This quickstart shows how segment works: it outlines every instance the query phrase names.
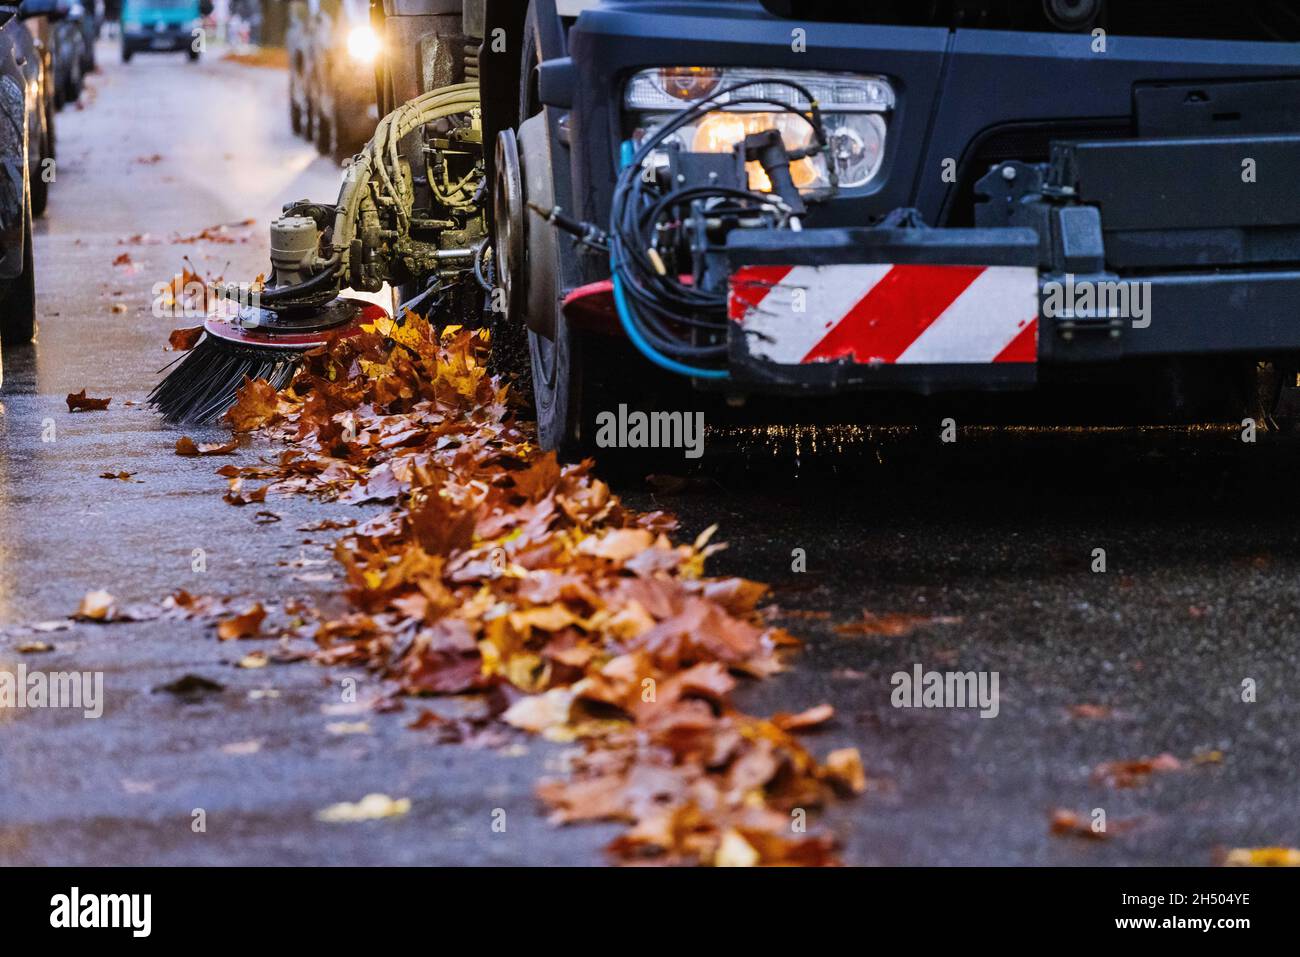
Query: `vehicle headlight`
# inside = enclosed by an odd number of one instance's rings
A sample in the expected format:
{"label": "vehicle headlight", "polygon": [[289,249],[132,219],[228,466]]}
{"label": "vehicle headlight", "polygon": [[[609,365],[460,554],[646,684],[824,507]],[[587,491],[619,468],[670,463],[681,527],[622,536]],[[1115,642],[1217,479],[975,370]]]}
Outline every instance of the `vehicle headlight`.
{"label": "vehicle headlight", "polygon": [[360,25],[352,28],[348,34],[346,43],[349,56],[358,61],[365,63],[372,63],[379,54],[381,47],[380,39],[370,25]]}
{"label": "vehicle headlight", "polygon": [[[809,124],[793,114],[767,110],[761,105],[742,104],[728,109],[727,104],[731,99],[764,98],[806,110],[809,104],[799,92],[783,83],[766,81],[789,80],[804,86],[819,103],[829,142],[829,157],[841,188],[856,188],[868,184],[879,173],[883,160],[889,119],[896,102],[894,88],[881,76],[820,72],[694,67],[667,67],[640,71],[631,77],[625,88],[623,104],[633,123],[632,138],[639,143],[683,110],[723,89],[743,82],[760,81],[719,99],[720,107],[693,124],[680,128],[669,140],[692,152],[730,152],[748,134],[774,128],[780,131],[789,150],[807,147],[813,135]],[[790,166],[795,183],[802,190],[813,192],[830,186],[827,155],[821,154],[796,161]],[[762,191],[771,188],[759,164],[748,163],[750,187]]]}

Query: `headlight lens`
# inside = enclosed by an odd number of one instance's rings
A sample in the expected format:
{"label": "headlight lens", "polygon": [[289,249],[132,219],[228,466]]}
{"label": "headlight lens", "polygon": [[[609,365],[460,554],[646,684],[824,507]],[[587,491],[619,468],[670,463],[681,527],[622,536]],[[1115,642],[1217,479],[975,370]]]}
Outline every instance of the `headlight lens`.
{"label": "headlight lens", "polygon": [[[635,116],[633,138],[637,143],[672,119],[673,115],[717,91],[742,82],[759,81],[735,93],[734,98],[764,98],[807,110],[807,100],[793,88],[774,80],[785,79],[802,84],[819,103],[830,144],[830,155],[840,187],[855,188],[868,184],[879,172],[883,161],[888,117],[895,105],[895,92],[885,77],[817,72],[695,68],[644,69],[633,76],[625,87],[624,108]],[[729,152],[745,135],[774,128],[780,131],[789,150],[808,146],[812,136],[809,124],[793,114],[765,110],[761,104],[726,107],[733,95],[720,97],[721,108],[673,135],[683,149],[699,152]],[[792,163],[792,174],[798,188],[811,192],[830,186],[826,155],[818,155]],[[766,177],[756,162],[748,166],[751,189],[768,190]]]}
{"label": "headlight lens", "polygon": [[379,54],[381,46],[379,37],[369,25],[360,25],[352,28],[347,37],[347,49],[349,54],[353,59],[365,63],[372,63]]}

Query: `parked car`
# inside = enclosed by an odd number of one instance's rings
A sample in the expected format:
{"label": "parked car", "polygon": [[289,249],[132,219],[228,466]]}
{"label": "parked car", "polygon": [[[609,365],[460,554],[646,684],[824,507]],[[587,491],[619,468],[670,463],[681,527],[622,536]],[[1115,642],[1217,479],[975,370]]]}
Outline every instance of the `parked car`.
{"label": "parked car", "polygon": [[290,125],[294,134],[312,136],[309,126],[311,111],[311,102],[309,96],[310,84],[308,72],[311,61],[310,40],[310,12],[307,0],[291,0],[288,6],[286,33],[286,48],[289,64],[289,83],[288,94]]}
{"label": "parked car", "polygon": [[290,5],[287,43],[290,60],[290,122],[294,131],[314,141],[322,154],[343,157],[355,153],[370,139],[378,120],[375,75],[376,62],[383,54],[383,44],[371,24],[367,0],[296,0]]}
{"label": "parked car", "polygon": [[43,207],[45,186],[44,165],[49,117],[44,59],[35,35],[22,21],[39,17],[55,23],[67,15],[67,0],[26,0],[19,6],[0,6],[0,115],[0,162],[8,174],[0,177],[0,343],[9,348],[30,341],[34,332],[35,314],[34,249],[32,223],[38,198]]}
{"label": "parked car", "polygon": [[51,45],[54,69],[55,95],[56,109],[62,109],[66,104],[76,102],[80,95],[84,81],[85,39],[78,22],[73,19],[72,4],[67,4],[68,13],[58,21],[51,24]]}
{"label": "parked car", "polygon": [[212,14],[213,6],[211,0],[123,0],[121,16],[121,55],[123,63],[129,63],[134,54],[144,52],[185,52],[191,62],[197,61],[202,53],[196,41],[196,32],[201,26],[201,19]]}
{"label": "parked car", "polygon": [[56,76],[52,46],[53,29],[48,17],[29,15],[18,19],[25,21],[26,31],[30,37],[38,68],[40,92],[40,103],[31,118],[32,122],[39,122],[39,132],[29,132],[29,161],[33,214],[38,219],[45,213],[56,154]]}
{"label": "parked car", "polygon": [[99,37],[102,21],[102,3],[95,0],[78,0],[70,6],[69,19],[77,25],[82,36],[81,57],[81,71],[83,78],[96,70],[95,45]]}

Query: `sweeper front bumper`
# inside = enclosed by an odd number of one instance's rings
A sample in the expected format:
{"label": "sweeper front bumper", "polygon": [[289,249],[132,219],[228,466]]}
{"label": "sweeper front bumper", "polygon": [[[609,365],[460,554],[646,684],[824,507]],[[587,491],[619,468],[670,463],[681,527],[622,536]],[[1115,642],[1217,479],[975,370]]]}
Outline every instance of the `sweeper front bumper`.
{"label": "sweeper front bumper", "polygon": [[728,285],[730,388],[766,392],[829,392],[844,389],[880,389],[927,393],[956,389],[999,390],[1033,387],[1043,367],[1157,357],[1243,356],[1262,360],[1300,354],[1300,196],[1290,172],[1300,168],[1300,135],[1057,142],[1049,164],[1003,163],[978,182],[974,229],[858,228],[732,232],[725,247],[711,253],[709,274]]}

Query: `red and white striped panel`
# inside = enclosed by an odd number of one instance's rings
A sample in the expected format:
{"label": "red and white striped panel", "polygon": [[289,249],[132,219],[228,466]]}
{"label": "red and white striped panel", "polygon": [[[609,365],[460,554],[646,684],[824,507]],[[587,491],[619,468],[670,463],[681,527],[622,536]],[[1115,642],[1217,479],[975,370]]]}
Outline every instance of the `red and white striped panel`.
{"label": "red and white striped panel", "polygon": [[744,326],[749,350],[753,356],[786,366],[844,359],[863,364],[933,364],[1032,363],[1037,361],[1038,274],[1034,267],[839,264],[823,266],[744,266],[730,277],[729,317]]}

